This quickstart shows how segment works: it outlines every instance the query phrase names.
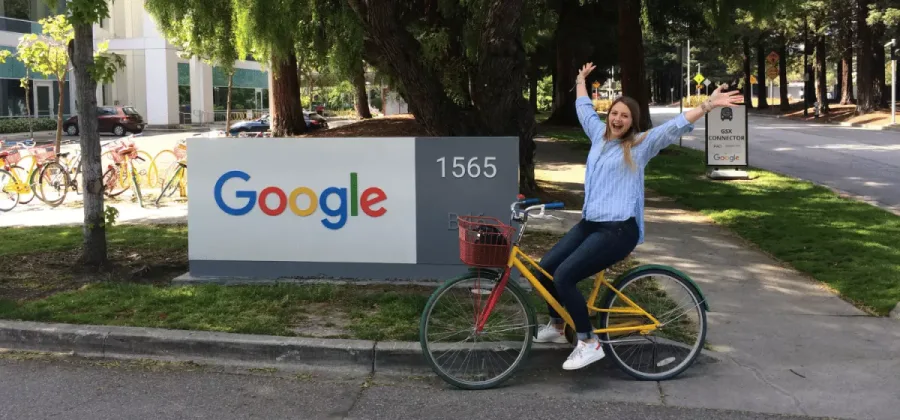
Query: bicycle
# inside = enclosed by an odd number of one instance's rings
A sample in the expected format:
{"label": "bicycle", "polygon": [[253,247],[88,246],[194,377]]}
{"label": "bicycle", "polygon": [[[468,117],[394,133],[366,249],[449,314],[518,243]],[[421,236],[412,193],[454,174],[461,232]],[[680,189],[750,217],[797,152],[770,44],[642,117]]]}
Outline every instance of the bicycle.
{"label": "bicycle", "polygon": [[[541,210],[531,217],[546,218],[545,210],[563,208],[563,203],[539,204],[541,200],[520,198],[511,205],[510,226],[490,217],[458,216],[459,253],[461,261],[470,267],[466,273],[448,280],[432,293],[421,315],[419,328],[420,344],[424,357],[434,372],[446,382],[462,389],[487,389],[500,384],[510,378],[528,357],[537,331],[534,304],[518,282],[509,280],[512,269],[516,268],[542,299],[555,309],[565,321],[565,336],[571,346],[576,342],[572,318],[541,284],[529,269],[536,269],[552,280],[551,276],[519,248],[531,212]],[[659,381],[673,378],[691,366],[703,347],[707,331],[706,314],[708,305],[700,289],[687,275],[672,267],[654,264],[645,264],[630,269],[610,282],[602,271],[596,275],[587,304],[590,315],[598,317],[599,327],[592,329],[603,344],[604,350],[618,367],[635,379]],[[457,321],[443,321],[445,315],[460,315]],[[458,360],[463,365],[459,374],[453,368]],[[671,285],[659,286],[659,279],[672,281]],[[520,348],[518,354],[507,357],[507,352]],[[455,298],[461,298],[456,304],[442,305]],[[636,365],[625,361],[637,355]],[[513,222],[522,224],[517,235]],[[451,363],[449,367],[440,366],[442,359]],[[696,323],[696,330],[689,330],[691,321]],[[465,357],[458,357],[463,350],[469,350]],[[437,343],[438,339],[451,341],[447,344]],[[692,344],[679,343],[679,338]],[[473,308],[473,313],[466,313],[468,308]],[[650,314],[657,309],[663,313]],[[681,361],[675,357],[683,353]]]}
{"label": "bicycle", "polygon": [[184,191],[186,188],[187,154],[186,142],[182,140],[173,148],[173,153],[178,159],[176,163],[177,166],[171,176],[167,180],[155,202],[155,204],[158,209],[160,200],[164,197],[172,196],[176,189],[180,191],[182,198],[185,194]]}
{"label": "bicycle", "polygon": [[[112,150],[102,154],[111,153],[114,164],[108,164],[106,169],[101,176],[105,187],[103,192],[109,197],[114,197],[119,195],[131,187],[141,207],[143,207],[143,197],[140,189],[139,172],[135,167],[134,161],[147,162],[151,159],[143,158],[134,142],[129,139],[134,136],[130,136],[115,143]],[[149,153],[143,152],[143,154],[149,157]]]}
{"label": "bicycle", "polygon": [[[19,203],[26,204],[35,196],[51,207],[58,207],[63,201],[66,194],[65,188],[62,192],[62,196],[54,200],[47,199],[45,188],[59,190],[59,185],[68,185],[68,177],[63,167],[56,160],[56,155],[53,147],[32,147],[26,148],[21,146],[17,148],[6,149],[0,152],[0,166],[3,172],[0,182],[3,187],[3,191],[10,200],[12,204],[0,206],[0,211],[9,211],[16,207]],[[35,163],[32,164],[33,169],[27,171],[17,164],[24,160],[20,150],[31,151]],[[35,188],[35,175],[38,175],[39,188]],[[27,201],[22,201],[22,195],[28,196]],[[58,181],[60,176],[64,178],[63,182]]]}

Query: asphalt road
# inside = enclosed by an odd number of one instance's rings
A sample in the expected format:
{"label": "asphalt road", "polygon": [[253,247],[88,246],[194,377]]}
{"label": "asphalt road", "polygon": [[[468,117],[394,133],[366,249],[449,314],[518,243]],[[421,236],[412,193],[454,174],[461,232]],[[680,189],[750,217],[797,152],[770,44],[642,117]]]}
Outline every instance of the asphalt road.
{"label": "asphalt road", "polygon": [[[900,214],[900,131],[880,131],[857,128],[799,122],[755,116],[751,115],[749,121],[749,165],[804,179],[848,193],[858,198]],[[683,138],[683,146],[705,151],[705,120],[696,121],[694,133]],[[677,115],[678,108],[651,108],[652,121],[657,125]]]}
{"label": "asphalt road", "polygon": [[[664,404],[623,401],[618,395],[600,391],[589,383],[570,378],[532,377],[526,380],[531,386],[514,385],[501,389],[482,391],[459,391],[434,382],[430,378],[376,377],[354,377],[334,373],[268,372],[138,362],[100,362],[69,358],[55,360],[43,358],[27,359],[8,354],[0,356],[0,419],[22,420],[60,418],[69,420],[140,419],[364,419],[535,419],[554,418],[577,419],[694,419],[745,420],[774,418],[768,414],[673,407]],[[811,417],[775,416],[780,419],[807,419]]]}

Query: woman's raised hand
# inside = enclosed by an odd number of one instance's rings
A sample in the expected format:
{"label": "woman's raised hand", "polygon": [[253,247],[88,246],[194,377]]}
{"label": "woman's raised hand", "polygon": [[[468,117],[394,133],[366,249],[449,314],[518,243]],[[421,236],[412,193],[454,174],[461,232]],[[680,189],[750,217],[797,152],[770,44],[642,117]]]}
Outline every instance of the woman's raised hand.
{"label": "woman's raised hand", "polygon": [[585,80],[588,75],[596,68],[592,63],[591,61],[583,66],[579,72],[577,79],[581,80]]}
{"label": "woman's raised hand", "polygon": [[734,106],[742,102],[743,98],[740,91],[736,90],[728,92],[722,92],[726,86],[725,84],[721,84],[716,89],[709,97],[709,103],[714,107]]}

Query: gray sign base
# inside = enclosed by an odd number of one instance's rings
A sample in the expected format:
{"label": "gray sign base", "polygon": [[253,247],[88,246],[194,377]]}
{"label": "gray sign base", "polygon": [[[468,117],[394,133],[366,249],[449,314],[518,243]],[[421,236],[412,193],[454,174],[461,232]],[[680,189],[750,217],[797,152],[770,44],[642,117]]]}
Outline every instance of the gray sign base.
{"label": "gray sign base", "polygon": [[750,179],[748,172],[742,169],[707,169],[707,177],[711,179],[722,180],[743,180]]}

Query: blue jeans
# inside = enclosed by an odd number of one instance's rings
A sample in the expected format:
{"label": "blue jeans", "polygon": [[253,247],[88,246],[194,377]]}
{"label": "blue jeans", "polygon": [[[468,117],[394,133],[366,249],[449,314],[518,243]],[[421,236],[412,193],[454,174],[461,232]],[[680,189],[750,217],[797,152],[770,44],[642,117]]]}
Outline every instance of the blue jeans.
{"label": "blue jeans", "polygon": [[[576,287],[579,282],[604,270],[627,257],[636,247],[639,234],[635,219],[631,218],[625,221],[605,222],[591,222],[583,219],[577,224],[555,245],[542,258],[539,265],[553,277],[552,281],[541,273],[536,273],[540,282],[557,301],[563,306],[573,319],[578,338],[584,340],[593,337],[593,328],[588,314],[586,300]],[[554,323],[559,324],[563,322],[558,313],[548,304],[549,313]]]}

